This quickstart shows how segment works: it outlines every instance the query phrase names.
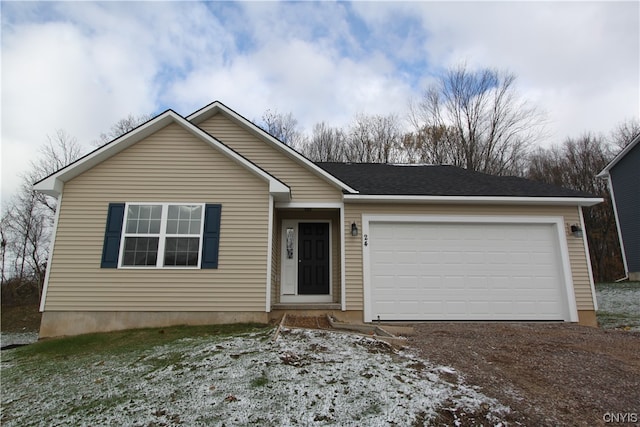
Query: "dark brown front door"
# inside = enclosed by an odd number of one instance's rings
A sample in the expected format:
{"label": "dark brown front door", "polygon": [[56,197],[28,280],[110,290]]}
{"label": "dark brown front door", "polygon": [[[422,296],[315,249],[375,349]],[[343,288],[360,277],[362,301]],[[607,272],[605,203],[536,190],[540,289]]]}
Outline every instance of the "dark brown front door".
{"label": "dark brown front door", "polygon": [[299,223],[298,268],[298,295],[329,295],[329,223]]}

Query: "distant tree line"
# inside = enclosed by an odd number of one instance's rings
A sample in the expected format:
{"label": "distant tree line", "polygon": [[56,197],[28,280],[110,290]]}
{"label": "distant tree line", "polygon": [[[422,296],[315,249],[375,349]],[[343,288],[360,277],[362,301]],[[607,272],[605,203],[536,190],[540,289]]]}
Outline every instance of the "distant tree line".
{"label": "distant tree line", "polygon": [[[471,71],[464,65],[448,70],[426,89],[419,99],[411,103],[407,118],[394,114],[356,114],[346,127],[335,127],[325,122],[316,123],[309,134],[303,132],[293,114],[267,110],[256,124],[272,135],[314,161],[334,162],[401,163],[447,164],[489,174],[518,176],[583,191],[605,199],[604,203],[583,209],[595,281],[611,281],[619,278],[624,274],[614,217],[606,182],[595,177],[617,153],[640,132],[640,120],[625,120],[607,136],[587,133],[581,136],[568,138],[560,144],[543,149],[536,144],[545,134],[545,114],[528,102],[516,91],[514,74],[491,69]],[[59,129],[53,136],[47,136],[40,152],[23,175],[21,187],[9,202],[3,205],[0,223],[2,304],[36,302],[40,299],[46,270],[56,205],[54,198],[32,191],[34,183],[79,158],[84,152],[74,137]],[[100,147],[151,119],[149,115],[135,116],[131,114],[117,122],[91,145]]]}
{"label": "distant tree line", "polygon": [[[515,89],[515,75],[491,69],[471,72],[464,65],[449,70],[427,89],[418,101],[411,103],[409,116],[402,119],[397,114],[381,115],[357,114],[345,128],[332,127],[323,121],[314,125],[310,135],[303,134],[294,115],[269,112],[258,125],[313,161],[344,162],[447,164],[489,174],[518,176],[585,192],[604,199],[603,203],[583,209],[584,218],[594,278],[597,282],[617,280],[623,276],[624,272],[612,205],[606,181],[595,177],[640,131],[640,119],[627,119],[607,135],[598,135],[587,132],[577,137],[569,137],[559,144],[544,149],[537,144],[545,134],[546,115],[522,98]],[[280,134],[280,129],[287,129],[287,136]]]}
{"label": "distant tree line", "polygon": [[[84,150],[75,137],[60,128],[52,135],[47,135],[44,143],[37,154],[30,162],[28,170],[21,175],[21,186],[7,203],[3,203],[0,221],[0,267],[1,299],[3,305],[19,305],[36,303],[40,300],[45,276],[51,243],[53,227],[57,203],[56,199],[33,190],[33,184],[78,159],[84,154]],[[147,115],[136,116],[130,115],[115,123],[107,132],[102,134],[92,145],[99,147],[136,127],[152,117]]]}

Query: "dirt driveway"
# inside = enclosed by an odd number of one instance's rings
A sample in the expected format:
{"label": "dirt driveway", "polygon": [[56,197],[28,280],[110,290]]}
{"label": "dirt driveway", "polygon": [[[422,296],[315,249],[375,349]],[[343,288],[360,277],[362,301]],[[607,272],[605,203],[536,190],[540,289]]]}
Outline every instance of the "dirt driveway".
{"label": "dirt driveway", "polygon": [[640,333],[600,329],[559,323],[425,323],[415,325],[416,334],[409,339],[410,345],[431,362],[453,367],[464,377],[467,384],[478,386],[480,391],[512,408],[513,415],[508,424],[535,426],[576,425],[592,426],[608,424],[621,425],[610,421],[631,420],[627,425],[640,425]]}

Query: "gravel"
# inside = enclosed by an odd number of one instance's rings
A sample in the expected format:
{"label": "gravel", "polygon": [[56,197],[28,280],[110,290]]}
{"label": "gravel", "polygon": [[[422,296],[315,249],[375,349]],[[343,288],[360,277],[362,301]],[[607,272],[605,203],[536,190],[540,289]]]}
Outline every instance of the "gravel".
{"label": "gravel", "polygon": [[467,384],[477,386],[479,391],[510,407],[512,411],[508,424],[545,426],[562,425],[592,426],[605,424],[613,419],[640,420],[640,332],[607,330],[562,323],[423,323],[414,325],[416,333],[409,340],[410,346],[422,356],[433,363],[452,367],[463,376]]}

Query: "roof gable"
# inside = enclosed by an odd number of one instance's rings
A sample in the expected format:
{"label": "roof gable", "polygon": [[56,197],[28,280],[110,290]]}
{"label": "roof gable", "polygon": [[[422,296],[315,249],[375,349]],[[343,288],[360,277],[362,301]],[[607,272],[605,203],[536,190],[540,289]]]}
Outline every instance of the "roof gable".
{"label": "roof gable", "polygon": [[217,114],[223,114],[228,118],[238,125],[243,128],[291,159],[300,164],[312,173],[322,178],[336,187],[347,193],[358,193],[350,185],[319,167],[300,153],[282,142],[259,127],[243,116],[218,101],[216,101],[189,115],[186,119],[197,126],[201,123]]}
{"label": "roof gable", "polygon": [[290,196],[289,187],[218,140],[191,123],[172,110],[168,110],[153,119],[92,152],[34,184],[34,190],[56,197],[62,192],[65,183],[124,150],[171,124],[176,123],[186,130],[250,171],[269,183],[269,191],[278,200],[289,200]]}

